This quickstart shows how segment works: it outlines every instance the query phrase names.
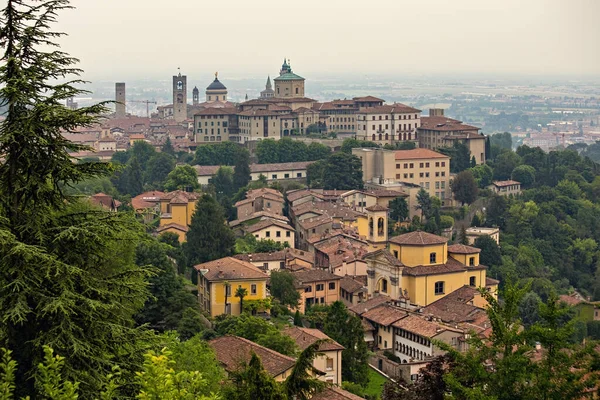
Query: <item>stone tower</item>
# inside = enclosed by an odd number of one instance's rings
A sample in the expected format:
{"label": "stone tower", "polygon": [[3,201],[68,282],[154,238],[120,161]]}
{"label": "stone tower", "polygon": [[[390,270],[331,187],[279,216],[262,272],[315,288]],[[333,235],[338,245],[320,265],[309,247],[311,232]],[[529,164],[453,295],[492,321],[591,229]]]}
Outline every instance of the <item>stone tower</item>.
{"label": "stone tower", "polygon": [[176,122],[181,122],[187,119],[187,77],[179,72],[177,76],[173,76],[173,117]]}
{"label": "stone tower", "polygon": [[195,106],[199,104],[199,89],[196,87],[194,87],[193,92],[193,105]]}
{"label": "stone tower", "polygon": [[280,71],[280,75],[274,79],[275,85],[275,92],[274,97],[279,98],[297,98],[304,97],[305,85],[305,79],[292,71],[289,61],[284,59],[284,62]]}
{"label": "stone tower", "polygon": [[115,99],[116,103],[115,106],[115,116],[118,118],[122,118],[126,116],[126,86],[124,82],[119,82],[115,84]]}
{"label": "stone tower", "polygon": [[266,83],[265,90],[261,91],[260,96],[260,98],[264,99],[266,98],[270,98],[274,97],[275,91],[274,92],[271,82],[270,77],[269,75]]}

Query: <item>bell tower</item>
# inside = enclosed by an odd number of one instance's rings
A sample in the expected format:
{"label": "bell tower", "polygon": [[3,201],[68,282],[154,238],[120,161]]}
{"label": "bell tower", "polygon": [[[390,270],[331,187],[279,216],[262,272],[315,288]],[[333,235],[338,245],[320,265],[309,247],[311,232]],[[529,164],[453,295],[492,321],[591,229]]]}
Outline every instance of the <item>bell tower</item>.
{"label": "bell tower", "polygon": [[173,76],[173,117],[176,122],[181,122],[187,119],[187,77],[179,72],[177,76]]}
{"label": "bell tower", "polygon": [[388,209],[380,205],[376,204],[365,209],[368,221],[368,231],[367,240],[371,246],[375,249],[385,248],[388,238]]}
{"label": "bell tower", "polygon": [[193,92],[193,105],[195,106],[199,104],[199,89],[196,87],[194,87]]}

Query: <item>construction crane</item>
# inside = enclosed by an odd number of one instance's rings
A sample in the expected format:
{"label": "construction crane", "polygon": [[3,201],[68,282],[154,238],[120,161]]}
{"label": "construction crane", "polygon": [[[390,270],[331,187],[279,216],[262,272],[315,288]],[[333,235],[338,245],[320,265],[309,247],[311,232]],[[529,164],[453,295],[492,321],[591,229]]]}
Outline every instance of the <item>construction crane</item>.
{"label": "construction crane", "polygon": [[127,102],[136,103],[142,103],[146,104],[147,118],[151,117],[150,116],[149,111],[149,104],[157,104],[157,102],[156,101],[146,100],[130,100]]}

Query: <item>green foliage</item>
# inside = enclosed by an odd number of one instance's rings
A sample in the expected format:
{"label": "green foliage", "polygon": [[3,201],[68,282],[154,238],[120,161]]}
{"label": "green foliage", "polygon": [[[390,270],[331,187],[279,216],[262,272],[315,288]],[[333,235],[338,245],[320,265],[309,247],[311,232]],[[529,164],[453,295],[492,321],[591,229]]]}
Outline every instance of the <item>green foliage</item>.
{"label": "green foliage", "polygon": [[175,160],[174,156],[166,152],[155,153],[148,161],[147,167],[144,173],[144,182],[155,188],[159,189],[163,187],[163,185],[169,174],[175,167]]}
{"label": "green foliage", "polygon": [[186,340],[192,337],[205,330],[206,326],[201,314],[198,312],[197,307],[189,307],[184,309],[182,313],[178,310],[177,310],[181,317],[177,325],[176,329],[181,339]]}
{"label": "green foliage", "polygon": [[165,141],[165,142],[161,148],[161,152],[171,156],[175,157],[175,151],[172,145],[171,141],[169,137],[167,137]]}
{"label": "green foliage", "polygon": [[508,132],[503,132],[505,133],[501,133],[495,134],[490,136],[491,141],[491,145],[495,145],[503,149],[511,150],[512,148],[512,137],[510,133]]}
{"label": "green foliage", "polygon": [[476,166],[469,169],[473,175],[479,187],[483,189],[492,184],[493,172],[492,168],[487,164],[481,164]]}
{"label": "green foliage", "polygon": [[296,308],[301,297],[295,287],[293,275],[287,271],[272,271],[270,277],[270,287],[271,295],[277,299],[278,299],[281,304],[292,308]]}
{"label": "green foliage", "polygon": [[487,266],[497,266],[502,264],[502,262],[500,250],[495,240],[490,237],[491,236],[483,235],[477,238],[474,243],[474,247],[481,249],[480,258],[480,263]]}
{"label": "green foliage", "polygon": [[228,141],[216,144],[202,145],[198,146],[194,157],[193,164],[198,165],[225,165],[232,166],[236,165],[236,161],[243,155],[241,154],[249,152],[242,146],[233,142]]}
{"label": "green foliage", "polygon": [[486,212],[486,225],[491,227],[496,226],[501,229],[505,229],[506,221],[505,216],[508,206],[507,199],[503,196],[496,195],[491,198],[488,208]]}
{"label": "green foliage", "polygon": [[287,396],[282,385],[276,382],[264,369],[259,357],[253,352],[249,363],[240,371],[231,373],[230,376],[232,382],[232,386],[227,388],[225,392],[225,398],[233,400],[246,400],[250,399],[273,400],[287,400]]}
{"label": "green foliage", "polygon": [[529,165],[519,165],[512,171],[511,178],[513,180],[520,182],[522,188],[526,188],[530,187],[534,184],[535,180],[535,168]]}
{"label": "green foliage", "polygon": [[198,182],[196,170],[192,166],[186,165],[178,166],[169,173],[164,184],[164,189],[167,191],[181,190],[192,191],[200,188],[200,184]]}
{"label": "green foliage", "polygon": [[251,178],[250,159],[248,151],[239,151],[234,164],[234,171],[232,179],[234,191],[246,186],[250,182]]}
{"label": "green foliage", "polygon": [[330,154],[325,160],[319,161],[309,166],[307,170],[307,180],[312,187],[322,186],[325,189],[359,189],[363,187],[362,174],[362,163],[358,157],[341,152]]}
{"label": "green foliage", "polygon": [[505,180],[510,179],[512,172],[515,168],[521,164],[521,157],[517,154],[511,151],[505,151],[498,156],[495,160],[493,167],[494,172],[493,177],[496,180]]}
{"label": "green foliage", "polygon": [[259,164],[292,162],[309,161],[314,161],[326,158],[331,152],[329,147],[319,143],[315,142],[308,145],[301,141],[294,140],[288,137],[285,137],[277,141],[270,139],[263,140],[259,142],[256,149],[256,153]]}
{"label": "green foliage", "polygon": [[438,151],[451,157],[450,164],[450,173],[458,173],[463,171],[471,167],[470,156],[470,151],[467,145],[458,141],[454,141],[453,146],[438,149]]}
{"label": "green foliage", "polygon": [[318,379],[318,376],[322,376],[326,374],[313,366],[313,361],[317,356],[323,354],[318,351],[319,347],[329,341],[328,339],[320,339],[309,345],[298,355],[294,367],[284,383],[288,398],[302,400],[310,400],[314,394],[319,392],[325,388],[325,382]]}
{"label": "green foliage", "polygon": [[243,238],[236,238],[235,249],[236,254],[257,253],[266,253],[278,251],[282,250],[286,247],[282,243],[273,241],[272,239],[265,239],[257,240],[255,236],[251,234],[247,234]]}
{"label": "green foliage", "polygon": [[291,337],[284,335],[272,324],[264,319],[246,314],[238,316],[231,316],[219,317],[216,322],[215,327],[216,332],[221,335],[229,334],[239,336],[286,355],[295,356],[297,348],[294,341]]}
{"label": "green foliage", "polygon": [[375,143],[371,141],[363,141],[349,138],[344,140],[341,147],[341,151],[347,154],[352,154],[352,148],[377,148],[380,146]]}
{"label": "green foliage", "polygon": [[433,214],[433,206],[432,199],[428,192],[424,188],[420,188],[419,193],[418,191],[416,198],[418,204],[414,206],[415,210],[420,211],[423,217],[427,219],[431,218]]}
{"label": "green foliage", "polygon": [[294,315],[294,326],[304,327],[303,326],[301,316],[299,310],[296,310],[295,314]]}
{"label": "green foliage", "polygon": [[203,195],[198,201],[192,218],[190,227],[187,236],[187,241],[184,248],[188,261],[189,265],[194,265],[228,256],[233,254],[233,247],[235,243],[235,237],[232,231],[225,223],[225,216],[222,207],[217,203],[215,199],[208,195]]}
{"label": "green foliage", "polygon": [[455,222],[453,216],[443,215],[440,218],[440,224],[439,228],[442,229],[447,229],[453,227]]}
{"label": "green foliage", "polygon": [[360,320],[356,315],[349,313],[344,304],[339,301],[335,301],[328,309],[324,323],[324,332],[333,340],[345,347],[342,353],[342,379],[354,382],[362,386],[366,386],[369,380],[368,372],[369,368],[367,364],[368,358],[368,353],[366,343],[364,340],[364,330]]}
{"label": "green foliage", "polygon": [[407,219],[409,215],[409,207],[407,202],[404,197],[399,197],[389,202],[389,206],[390,218],[394,220],[399,222],[403,221]]}
{"label": "green foliage", "polygon": [[384,149],[389,150],[411,150],[416,148],[417,147],[415,142],[409,141],[401,142],[396,142],[393,144],[388,144],[386,143],[383,147]]}
{"label": "green foliage", "polygon": [[136,264],[140,266],[154,269],[154,274],[149,280],[151,297],[146,302],[143,308],[136,316],[137,324],[146,324],[158,331],[172,330],[177,329],[184,314],[189,319],[194,312],[198,314],[196,297],[185,289],[181,280],[176,273],[176,267],[167,256],[167,246],[152,239],[139,244],[136,250]]}
{"label": "green foliage", "polygon": [[471,171],[469,170],[464,170],[456,175],[453,180],[451,185],[452,189],[455,199],[459,201],[463,204],[470,204],[474,202],[477,198],[478,192],[478,186],[476,181]]}

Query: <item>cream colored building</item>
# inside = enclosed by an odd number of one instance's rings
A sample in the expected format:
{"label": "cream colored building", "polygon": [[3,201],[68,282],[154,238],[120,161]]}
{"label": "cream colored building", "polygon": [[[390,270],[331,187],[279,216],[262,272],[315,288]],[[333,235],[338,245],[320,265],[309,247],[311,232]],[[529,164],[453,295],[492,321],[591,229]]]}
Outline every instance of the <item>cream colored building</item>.
{"label": "cream colored building", "polygon": [[419,147],[434,150],[444,147],[452,147],[455,141],[465,144],[469,148],[470,154],[470,158],[474,158],[477,164],[481,164],[485,163],[485,136],[479,134],[480,128],[462,123],[461,121],[445,117],[442,109],[430,109],[430,116],[421,118],[421,125],[418,129]]}
{"label": "cream colored building", "polygon": [[295,232],[292,226],[284,222],[271,219],[266,219],[243,228],[245,232],[254,235],[257,240],[271,240],[288,246],[294,248],[295,242]]}
{"label": "cream colored building", "polygon": [[427,149],[399,150],[390,150],[366,148],[362,149],[352,149],[352,154],[359,157],[362,161],[363,181],[379,184],[402,182],[418,185],[426,190],[432,196],[436,196],[442,201],[442,205],[448,205],[452,198],[450,183],[450,157],[440,153]]}
{"label": "cream colored building", "polygon": [[420,125],[420,116],[421,110],[402,104],[396,103],[397,104],[385,105],[362,109],[356,112],[356,121],[357,125],[356,134],[356,138],[360,140],[369,141],[381,144],[390,144],[398,142],[417,141],[417,130]]}
{"label": "cream colored building", "polygon": [[476,239],[482,236],[490,236],[499,246],[499,235],[500,231],[499,228],[475,227],[470,227],[466,229],[466,235],[469,245],[473,245]]}
{"label": "cream colored building", "polygon": [[488,188],[498,195],[507,196],[507,197],[512,195],[515,196],[521,194],[521,183],[517,181],[511,180],[504,181],[494,181]]}
{"label": "cream colored building", "polygon": [[316,269],[308,270],[293,272],[297,289],[301,296],[299,304],[297,308],[303,315],[308,307],[319,304],[329,305],[339,300],[339,295],[340,291],[339,286],[340,277],[324,270]]}
{"label": "cream colored building", "polygon": [[342,382],[342,354],[344,347],[330,338],[319,330],[294,326],[283,329],[283,334],[292,338],[301,351],[314,343],[318,340],[328,340],[319,346],[318,351],[319,353],[313,361],[313,367],[320,371],[326,373],[318,378],[326,382],[334,385],[341,386]]}
{"label": "cream colored building", "polygon": [[255,109],[240,112],[238,113],[239,137],[239,142],[244,143],[248,141],[254,141],[266,139],[281,139],[281,122],[282,114],[278,112],[262,109]]}
{"label": "cream colored building", "polygon": [[195,142],[200,144],[205,143],[212,143],[230,140],[230,134],[237,135],[237,118],[236,114],[237,110],[234,108],[206,108],[194,114],[194,132]]}

